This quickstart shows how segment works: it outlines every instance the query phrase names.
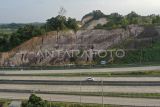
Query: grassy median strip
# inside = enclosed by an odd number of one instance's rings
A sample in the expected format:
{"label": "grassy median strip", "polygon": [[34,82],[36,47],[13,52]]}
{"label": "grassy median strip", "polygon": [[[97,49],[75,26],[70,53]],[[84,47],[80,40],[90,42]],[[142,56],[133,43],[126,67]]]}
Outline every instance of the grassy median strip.
{"label": "grassy median strip", "polygon": [[[120,105],[115,105],[111,104],[113,105],[109,104],[105,104],[102,106],[102,104],[93,104],[81,103],[67,102],[53,102],[47,101],[47,106],[46,107],[132,107],[134,106],[129,106],[125,105],[127,106],[122,105],[124,106]],[[25,106],[23,105],[27,102],[25,101],[23,101],[22,107],[27,107]],[[134,107],[136,107],[135,105]]]}
{"label": "grassy median strip", "polygon": [[[48,92],[44,91],[34,91],[34,93],[39,94],[51,94],[66,95],[70,95],[85,96],[101,96],[103,95],[105,97],[115,97],[130,98],[141,98],[156,99],[160,99],[160,93],[126,93],[112,92],[102,92],[104,93],[100,92],[58,92],[52,91]],[[32,93],[29,91],[25,91],[27,92],[23,92],[26,93]]]}
{"label": "grassy median strip", "polygon": [[93,72],[77,73],[54,73],[38,74],[33,74],[35,73],[31,74],[0,74],[0,76],[44,76],[59,77],[78,77],[82,76],[83,77],[87,76],[100,77],[160,77],[160,71],[135,71],[133,72]]}
{"label": "grassy median strip", "polygon": [[[116,97],[131,98],[141,98],[156,99],[160,99],[160,93],[119,93],[115,92],[117,93],[113,92],[104,92],[103,95],[105,97]],[[67,95],[71,95],[86,96],[102,96],[102,92],[56,92],[51,94],[58,94]]]}
{"label": "grassy median strip", "polygon": [[51,76],[62,77],[60,76],[65,77],[76,77],[80,76],[84,77],[86,76],[101,77],[160,77],[160,71],[143,71],[145,72],[141,71],[137,71],[139,72],[110,72],[112,73],[105,72],[107,73],[103,72],[98,72],[90,73],[92,72],[80,73],[69,73],[55,74],[44,74],[46,75],[42,74],[39,74],[39,76]]}
{"label": "grassy median strip", "polygon": [[[102,105],[103,104],[88,104],[80,103],[82,104],[78,103],[74,103],[62,102],[48,102],[48,107],[102,107]],[[133,107],[131,106],[126,106],[114,105],[110,105],[104,104],[104,106],[103,107]]]}

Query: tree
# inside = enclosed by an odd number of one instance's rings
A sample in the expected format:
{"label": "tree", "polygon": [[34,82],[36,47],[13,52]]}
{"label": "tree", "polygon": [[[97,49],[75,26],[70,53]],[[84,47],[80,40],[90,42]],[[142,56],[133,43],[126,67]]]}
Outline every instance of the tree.
{"label": "tree", "polygon": [[139,22],[139,20],[138,20],[140,16],[135,12],[133,11],[126,16],[128,21],[129,21],[129,24],[138,24]]}
{"label": "tree", "polygon": [[71,18],[69,17],[67,21],[67,26],[68,28],[73,30],[74,31],[76,40],[77,40],[77,36],[76,35],[79,28],[78,24],[77,23],[76,19]]}
{"label": "tree", "polygon": [[29,25],[25,25],[25,26],[20,28],[16,31],[11,34],[0,34],[0,49],[1,53],[3,51],[8,51],[13,48],[17,46],[18,45],[19,45],[25,41],[26,41],[32,38],[33,37],[38,36],[42,34],[41,28],[37,26]]}
{"label": "tree", "polygon": [[121,23],[122,27],[126,28],[127,26],[128,24],[129,26],[129,21],[125,18],[124,17],[121,21]]}
{"label": "tree", "polygon": [[56,30],[57,32],[66,28],[66,24],[65,26],[66,22],[66,18],[67,17],[63,16],[57,15],[59,16],[53,17],[47,20],[47,24],[50,30]]}
{"label": "tree", "polygon": [[152,23],[155,24],[159,24],[160,22],[160,16],[158,15],[154,17],[153,16]]}
{"label": "tree", "polygon": [[56,30],[57,32],[57,42],[59,38],[59,32],[64,30],[67,29],[71,29],[76,33],[79,28],[76,20],[77,19],[69,18],[67,20],[65,16],[61,16],[59,15],[56,17],[52,17],[52,18],[47,20],[47,26],[49,29],[50,30]]}
{"label": "tree", "polygon": [[47,102],[43,100],[39,97],[34,94],[32,94],[29,98],[29,99],[26,104],[25,102],[23,105],[23,107],[47,107]]}
{"label": "tree", "polygon": [[74,30],[74,32],[77,32],[78,28],[79,29],[76,19],[73,19],[69,17],[67,21],[67,27],[70,29]]}
{"label": "tree", "polygon": [[104,17],[105,16],[100,10],[96,10],[92,12],[94,19],[98,19]]}
{"label": "tree", "polygon": [[135,18],[140,16],[135,12],[133,11],[127,15],[127,18]]}
{"label": "tree", "polygon": [[111,13],[109,16],[110,19],[116,23],[120,23],[120,22],[123,18],[123,16],[117,13]]}
{"label": "tree", "polygon": [[47,26],[48,26],[50,30],[56,30],[57,32],[57,42],[59,38],[59,31],[64,30],[66,27],[66,18],[67,17],[58,15],[57,17],[52,17],[52,18],[47,20]]}
{"label": "tree", "polygon": [[17,32],[14,33],[15,35],[21,39],[21,41],[24,41],[29,39],[35,36],[41,35],[42,33],[40,28],[32,25],[27,25],[23,27],[18,29]]}

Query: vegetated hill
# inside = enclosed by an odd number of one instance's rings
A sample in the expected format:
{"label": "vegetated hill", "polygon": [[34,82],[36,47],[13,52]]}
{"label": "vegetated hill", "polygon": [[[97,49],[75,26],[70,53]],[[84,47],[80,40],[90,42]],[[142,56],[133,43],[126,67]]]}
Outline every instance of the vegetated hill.
{"label": "vegetated hill", "polygon": [[125,28],[129,25],[133,24],[142,25],[147,25],[158,24],[160,21],[160,17],[155,15],[145,16],[138,15],[138,14],[132,11],[132,12],[127,15],[124,16],[118,13],[112,13],[108,15],[106,15],[99,10],[95,10],[95,11],[89,13],[85,15],[82,19],[83,26],[81,27],[84,29],[110,29],[121,28]]}
{"label": "vegetated hill", "polygon": [[70,57],[67,55],[55,53],[54,56],[50,55],[52,51],[61,50],[79,50],[85,51],[83,50],[89,50],[93,51],[93,49],[97,50],[98,49],[107,49],[112,46],[116,44],[118,44],[130,37],[134,37],[137,36],[143,32],[143,27],[134,25],[130,25],[132,26],[128,26],[128,29],[124,29],[104,30],[81,30],[76,33],[72,31],[60,32],[59,33],[57,37],[57,32],[51,32],[46,35],[38,36],[39,37],[34,37],[28,41],[17,47],[8,52],[2,53],[1,52],[1,57],[0,62],[1,60],[1,65],[52,65],[57,65],[71,63],[76,63],[91,62],[94,60],[92,56],[83,55],[83,57]]}
{"label": "vegetated hill", "polygon": [[[58,65],[72,63],[78,64],[83,63],[98,63],[105,60],[109,63],[108,59],[109,55],[105,58],[99,58],[95,55],[83,55],[83,57],[77,57],[75,54],[71,57],[65,53],[65,55],[61,53],[57,53],[53,55],[52,51],[61,50],[67,50],[69,51],[74,49],[79,50],[78,56],[81,56],[85,50],[90,50],[90,52],[93,52],[93,49],[109,49],[122,48],[126,49],[127,55],[122,59],[112,59],[112,63],[133,63],[145,61],[160,61],[160,57],[159,50],[156,50],[157,48],[159,49],[159,37],[160,31],[158,27],[154,27],[160,24],[160,16],[156,15],[145,16],[141,16],[133,12],[125,16],[123,16],[117,13],[113,13],[109,15],[104,15],[101,11],[97,10],[86,15],[82,18],[82,22],[78,22],[78,25],[76,19],[71,18],[67,18],[59,15],[55,17],[50,18],[43,26],[39,27],[28,25],[21,28],[11,35],[4,35],[0,36],[0,50],[4,52],[10,50],[9,52],[1,53],[0,56],[1,65],[46,65]],[[79,25],[83,25],[79,31]],[[50,33],[45,34],[47,30],[48,32]],[[10,47],[7,50],[6,47]],[[49,32],[50,31],[55,31],[53,32]]]}

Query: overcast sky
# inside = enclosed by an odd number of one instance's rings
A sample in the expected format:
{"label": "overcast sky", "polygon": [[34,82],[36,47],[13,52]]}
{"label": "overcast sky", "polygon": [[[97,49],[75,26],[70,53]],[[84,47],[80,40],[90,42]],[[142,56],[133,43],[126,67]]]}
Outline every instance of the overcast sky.
{"label": "overcast sky", "polygon": [[45,22],[46,20],[47,19],[58,14],[58,11],[61,6],[63,6],[67,11],[66,15],[72,17],[79,19],[81,19],[83,15],[94,10],[100,10],[106,14],[109,14],[113,12],[117,12],[124,15],[127,14],[132,11],[136,11],[139,14],[143,15],[156,14],[160,14],[160,0],[0,0],[0,23],[8,23],[15,22],[19,23],[38,22]]}

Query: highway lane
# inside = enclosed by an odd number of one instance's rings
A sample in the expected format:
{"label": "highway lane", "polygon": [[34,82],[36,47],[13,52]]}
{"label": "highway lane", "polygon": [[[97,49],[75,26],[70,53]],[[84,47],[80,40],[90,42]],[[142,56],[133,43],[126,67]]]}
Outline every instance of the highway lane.
{"label": "highway lane", "polygon": [[[60,81],[83,81],[87,79],[87,75],[86,77],[59,77],[43,76],[0,76],[0,80],[45,80]],[[107,81],[160,81],[160,78],[158,77],[92,77],[97,81],[102,81],[100,80]]]}
{"label": "highway lane", "polygon": [[156,70],[160,70],[160,66],[146,66],[142,67],[131,67],[115,68],[105,68],[89,69],[76,69],[60,70],[15,70],[17,71],[11,70],[12,71],[6,70],[8,71],[4,70],[6,71],[2,70],[0,72],[0,74],[39,74],[54,73],[79,73],[90,72],[94,73],[92,72],[124,72],[139,71],[149,71]]}
{"label": "highway lane", "polygon": [[[80,89],[80,86],[74,85],[70,86],[66,85],[25,85],[9,84],[0,84],[0,90],[7,90],[11,89],[12,90],[23,90],[40,91],[57,92],[81,92],[79,91],[84,92],[100,92],[102,91],[102,87],[100,86],[82,86]],[[106,92],[113,92],[117,93],[115,92],[124,93],[160,93],[160,86],[152,86],[154,87],[146,86],[103,86],[103,91]]]}
{"label": "highway lane", "polygon": [[[104,97],[103,100],[104,104],[108,104],[121,105],[130,105],[135,106],[152,107],[160,107],[160,103],[159,99],[152,99],[136,98],[127,98],[111,97]],[[36,94],[46,100],[50,101],[54,101],[69,102],[80,102],[80,96],[70,95],[58,95],[54,94],[56,95],[42,94]],[[5,93],[0,92],[0,98],[11,99],[28,99],[30,95],[31,94],[21,93]],[[81,96],[81,102],[84,103],[92,103],[101,104],[102,102],[102,97],[86,96]]]}
{"label": "highway lane", "polygon": [[43,80],[0,80],[0,84],[28,84],[32,85],[35,84],[39,85],[37,84],[42,85],[81,85],[79,84],[84,85],[100,85],[115,86],[160,86],[160,81],[102,81],[104,82],[100,81],[59,81]]}

